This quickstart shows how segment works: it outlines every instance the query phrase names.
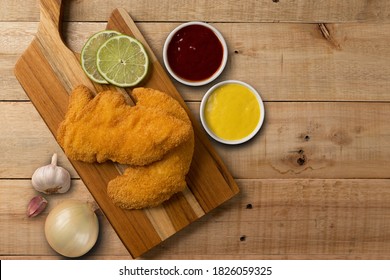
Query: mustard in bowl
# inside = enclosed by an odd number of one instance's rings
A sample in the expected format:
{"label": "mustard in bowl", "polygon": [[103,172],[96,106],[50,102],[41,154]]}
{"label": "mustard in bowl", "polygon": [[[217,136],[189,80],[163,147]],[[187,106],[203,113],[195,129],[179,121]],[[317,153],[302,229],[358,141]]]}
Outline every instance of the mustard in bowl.
{"label": "mustard in bowl", "polygon": [[241,144],[253,138],[259,131],[264,121],[264,104],[258,92],[253,87],[246,83],[235,80],[228,80],[219,83],[210,88],[204,96],[201,103],[200,110],[200,117],[203,127],[210,136],[217,141],[226,144]]}

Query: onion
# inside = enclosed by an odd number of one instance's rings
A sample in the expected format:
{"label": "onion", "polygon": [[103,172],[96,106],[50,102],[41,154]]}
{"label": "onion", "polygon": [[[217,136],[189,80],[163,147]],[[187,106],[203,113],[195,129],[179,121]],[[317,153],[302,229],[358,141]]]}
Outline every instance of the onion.
{"label": "onion", "polygon": [[71,200],[66,200],[58,205],[50,211],[45,223],[45,235],[49,244],[55,251],[64,256],[69,257],[78,257],[83,255],[89,251],[94,245],[96,243],[99,231],[99,223],[96,215],[89,204],[82,202]]}

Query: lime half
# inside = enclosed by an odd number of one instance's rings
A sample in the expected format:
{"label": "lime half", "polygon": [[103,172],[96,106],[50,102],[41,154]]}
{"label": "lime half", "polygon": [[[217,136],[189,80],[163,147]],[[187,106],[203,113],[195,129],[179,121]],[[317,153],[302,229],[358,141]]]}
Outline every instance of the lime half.
{"label": "lime half", "polygon": [[149,58],[143,45],[135,38],[125,35],[118,35],[107,40],[99,49],[97,53],[97,68],[103,78],[110,83],[120,87],[130,87],[139,84],[147,75],[149,67]]}
{"label": "lime half", "polygon": [[109,39],[120,34],[119,32],[111,30],[105,30],[97,33],[91,36],[85,44],[82,50],[81,55],[81,64],[82,68],[85,72],[88,77],[95,82],[103,84],[108,84],[108,82],[102,77],[97,69],[96,62],[97,53],[99,49],[102,45],[105,42]]}

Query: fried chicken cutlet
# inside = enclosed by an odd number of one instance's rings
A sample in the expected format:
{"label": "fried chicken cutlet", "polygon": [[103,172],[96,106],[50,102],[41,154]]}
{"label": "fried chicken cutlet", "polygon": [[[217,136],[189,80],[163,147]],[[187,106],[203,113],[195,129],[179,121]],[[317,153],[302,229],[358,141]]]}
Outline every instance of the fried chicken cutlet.
{"label": "fried chicken cutlet", "polygon": [[123,174],[110,181],[107,188],[107,194],[118,207],[129,209],[140,209],[148,207],[154,207],[159,205],[170,198],[174,194],[184,190],[186,186],[186,175],[189,170],[192,158],[194,147],[194,140],[189,140],[165,155],[163,159],[146,166],[131,166],[127,168]]}
{"label": "fried chicken cutlet", "polygon": [[96,98],[86,86],[77,86],[71,94],[67,113],[57,132],[57,139],[66,154],[70,159],[88,162],[103,162],[109,160],[123,164],[129,164],[135,166],[143,166],[162,159],[165,154],[173,149],[190,140],[193,134],[191,124],[177,117],[174,112],[178,107],[182,109],[178,102],[166,94],[156,90],[134,90],[137,101],[135,106],[126,105],[125,99],[120,93],[108,90],[98,93]]}
{"label": "fried chicken cutlet", "polygon": [[[109,196],[118,207],[129,209],[139,209],[147,207],[154,207],[169,199],[172,195],[178,192],[183,191],[186,186],[185,177],[189,170],[194,150],[194,133],[191,128],[191,137],[180,145],[169,152],[160,160],[145,166],[131,166],[126,169],[124,174],[110,181],[108,185],[107,192]],[[156,101],[153,97],[153,89],[146,89],[141,88],[134,89],[132,95],[138,99],[138,104],[140,104],[162,110],[176,117],[192,127],[187,114],[183,108],[176,102],[171,102],[170,97],[166,96],[165,100]]]}

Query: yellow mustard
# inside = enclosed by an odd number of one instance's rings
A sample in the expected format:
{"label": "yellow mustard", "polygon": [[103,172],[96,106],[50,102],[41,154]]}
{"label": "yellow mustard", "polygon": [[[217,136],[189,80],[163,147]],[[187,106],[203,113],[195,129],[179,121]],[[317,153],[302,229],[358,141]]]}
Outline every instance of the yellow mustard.
{"label": "yellow mustard", "polygon": [[205,120],[210,130],[218,137],[225,140],[239,140],[251,134],[255,130],[260,118],[260,107],[255,95],[250,89],[240,84],[231,83],[220,86],[213,91],[207,100],[204,113]]}

